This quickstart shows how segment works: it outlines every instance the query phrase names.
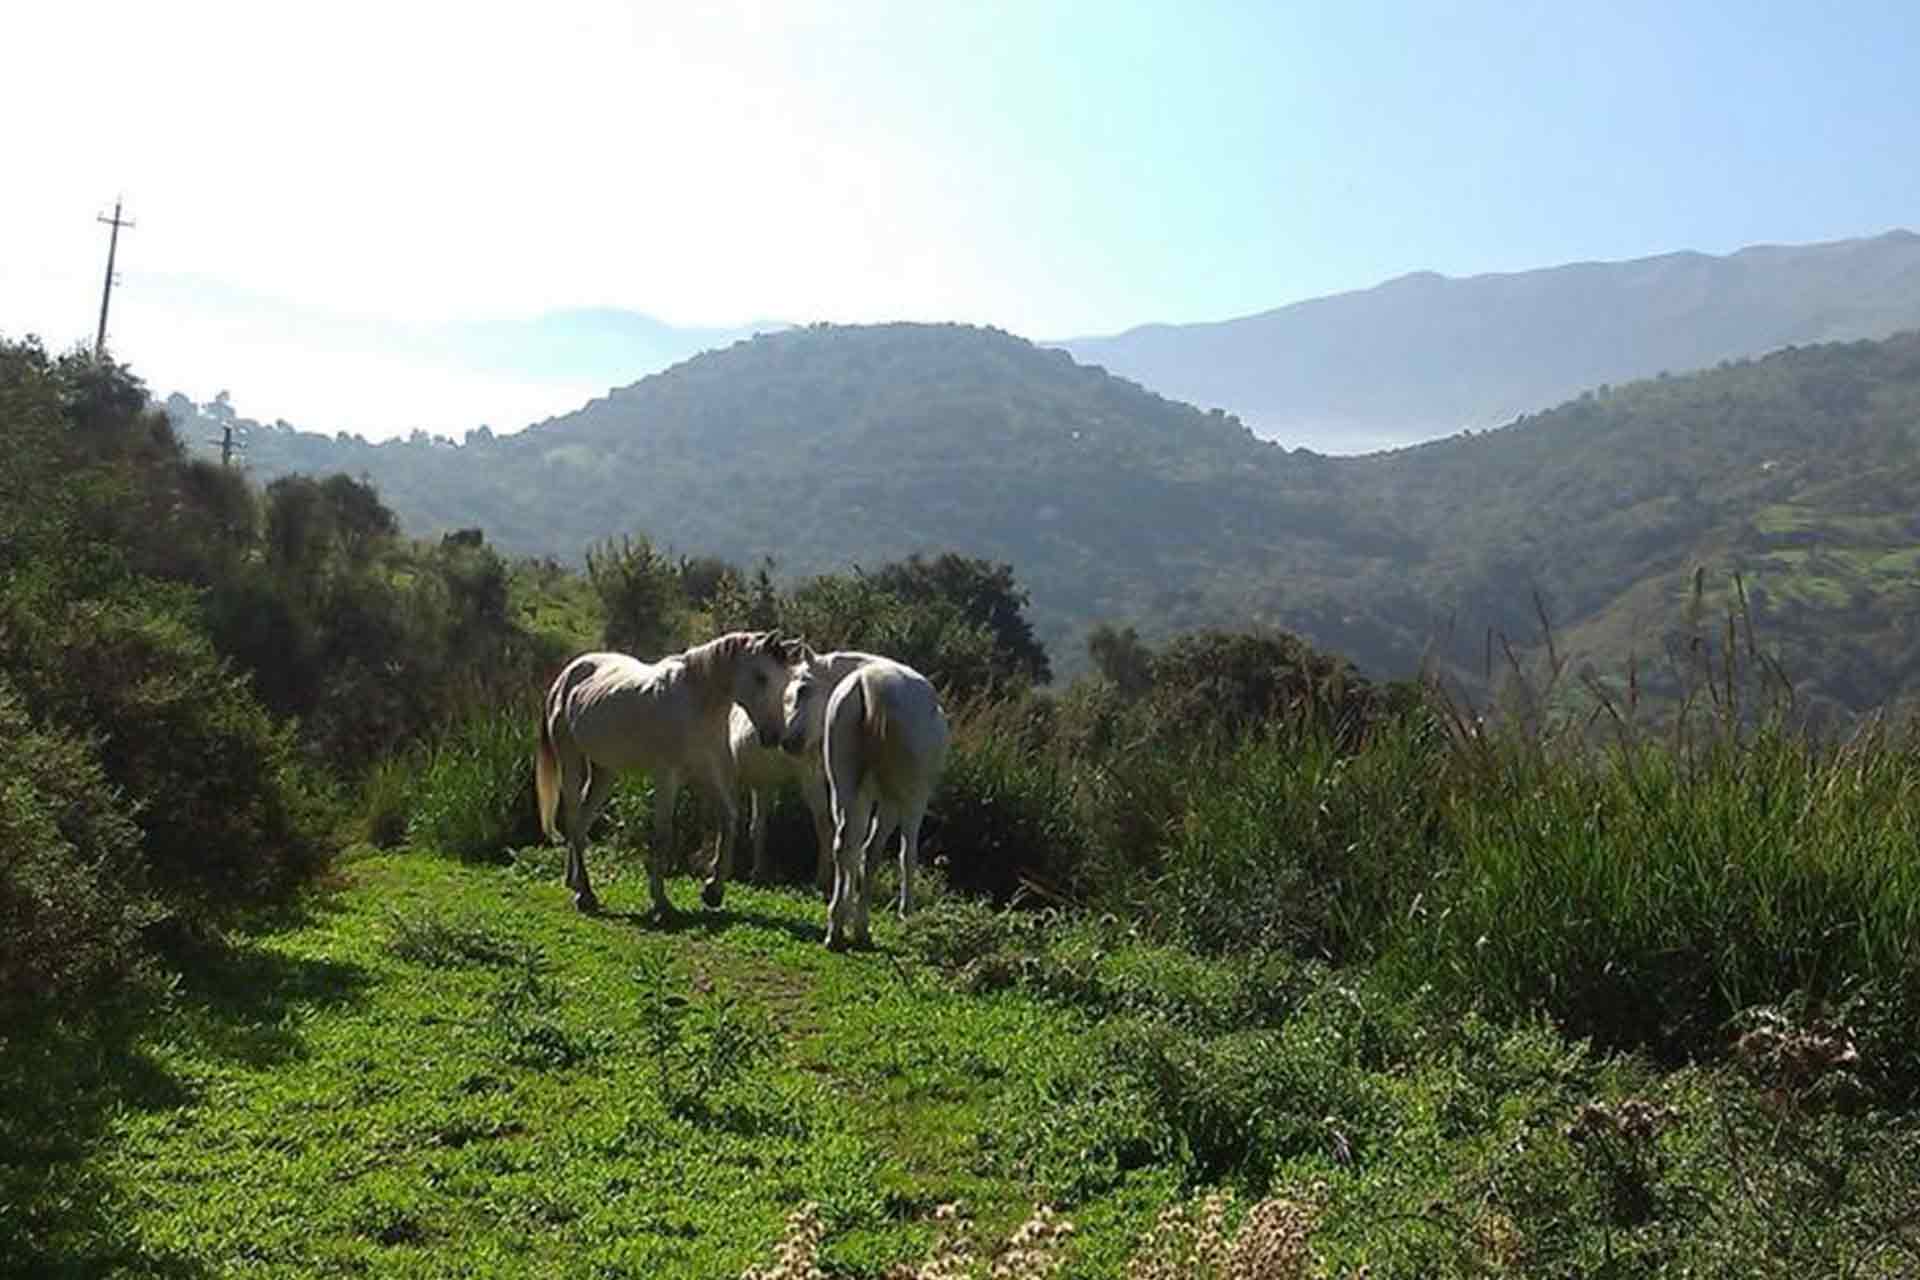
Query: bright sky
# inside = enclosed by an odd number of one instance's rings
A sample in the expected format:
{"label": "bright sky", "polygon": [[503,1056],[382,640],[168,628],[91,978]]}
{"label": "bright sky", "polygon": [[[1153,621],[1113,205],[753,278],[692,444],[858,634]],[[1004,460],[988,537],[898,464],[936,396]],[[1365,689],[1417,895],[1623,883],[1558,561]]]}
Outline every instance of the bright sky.
{"label": "bright sky", "polygon": [[464,347],[460,328],[587,306],[625,307],[680,325],[909,319],[987,322],[1037,339],[1116,331],[1144,322],[1225,319],[1427,268],[1456,275],[1668,252],[1840,238],[1920,225],[1920,4],[1527,0],[1282,3],[852,0],[479,3],[96,0],[11,6],[0,51],[0,112],[11,122],[0,221],[0,333],[66,345],[93,336],[107,236],[95,219],[122,192],[136,227],[122,235],[110,343],[158,392],[231,390],[241,413],[331,431],[512,429],[649,370],[609,370],[599,379]]}

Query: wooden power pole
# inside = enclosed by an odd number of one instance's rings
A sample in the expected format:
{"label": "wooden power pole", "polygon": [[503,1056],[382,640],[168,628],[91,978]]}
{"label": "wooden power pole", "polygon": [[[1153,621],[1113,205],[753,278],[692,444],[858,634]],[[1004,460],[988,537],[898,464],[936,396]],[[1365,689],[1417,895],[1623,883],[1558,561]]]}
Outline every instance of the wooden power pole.
{"label": "wooden power pole", "polygon": [[95,355],[98,359],[103,352],[111,294],[115,279],[115,262],[118,233],[123,226],[132,227],[134,223],[121,217],[122,200],[117,198],[112,218],[100,214],[96,219],[111,226],[110,246],[95,346]]}

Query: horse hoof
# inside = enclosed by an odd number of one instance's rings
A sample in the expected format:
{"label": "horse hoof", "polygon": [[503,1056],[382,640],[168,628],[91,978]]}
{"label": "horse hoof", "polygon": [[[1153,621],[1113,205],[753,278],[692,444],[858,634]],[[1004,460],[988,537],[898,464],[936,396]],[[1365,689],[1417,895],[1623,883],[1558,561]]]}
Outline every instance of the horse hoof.
{"label": "horse hoof", "polygon": [[578,912],[582,914],[598,914],[601,908],[596,896],[589,892],[576,892],[573,897],[573,904]]}
{"label": "horse hoof", "polygon": [[703,887],[701,896],[703,904],[710,909],[717,909],[722,905],[724,898],[724,884],[717,881],[709,881]]}
{"label": "horse hoof", "polygon": [[848,939],[843,935],[830,934],[825,941],[825,946],[829,951],[839,953],[848,950]]}

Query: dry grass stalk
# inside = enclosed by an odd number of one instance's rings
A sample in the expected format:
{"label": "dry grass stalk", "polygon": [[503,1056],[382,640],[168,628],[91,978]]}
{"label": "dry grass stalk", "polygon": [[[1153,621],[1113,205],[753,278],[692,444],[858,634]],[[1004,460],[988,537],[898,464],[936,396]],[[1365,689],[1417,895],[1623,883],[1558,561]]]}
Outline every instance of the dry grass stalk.
{"label": "dry grass stalk", "polygon": [[1195,1206],[1180,1204],[1168,1207],[1141,1242],[1126,1271],[1127,1280],[1297,1280],[1309,1276],[1314,1262],[1307,1241],[1319,1213],[1314,1202],[1271,1197],[1258,1203],[1247,1214],[1236,1231],[1228,1232],[1226,1222],[1232,1194],[1218,1191],[1206,1196]]}
{"label": "dry grass stalk", "polygon": [[826,1280],[825,1274],[817,1264],[817,1254],[825,1232],[817,1204],[807,1203],[794,1210],[787,1218],[785,1233],[776,1248],[774,1261],[768,1269],[751,1268],[742,1275],[741,1280]]}
{"label": "dry grass stalk", "polygon": [[[1062,1265],[1065,1244],[1076,1228],[1050,1207],[1039,1205],[996,1253],[986,1274],[993,1280],[1046,1280]],[[970,1280],[980,1274],[981,1262],[968,1239],[971,1223],[958,1204],[941,1205],[933,1215],[942,1227],[927,1257],[919,1265],[899,1264],[887,1273],[887,1280]],[[750,1268],[740,1280],[827,1280],[817,1261],[825,1230],[816,1205],[805,1204],[790,1214],[772,1264],[766,1269]]]}

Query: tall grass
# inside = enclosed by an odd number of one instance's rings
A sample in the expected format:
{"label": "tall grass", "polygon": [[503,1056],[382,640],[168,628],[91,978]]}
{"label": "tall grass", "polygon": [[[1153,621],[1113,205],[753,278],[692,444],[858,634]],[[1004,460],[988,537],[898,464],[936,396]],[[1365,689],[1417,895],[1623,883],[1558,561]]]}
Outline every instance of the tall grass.
{"label": "tall grass", "polygon": [[1919,1014],[1920,871],[1913,838],[1920,825],[1920,781],[1913,734],[1875,731],[1838,746],[1773,726],[1680,751],[1669,743],[1642,739],[1555,756],[1533,751],[1527,741],[1497,740],[1477,750],[1446,801],[1443,830],[1452,855],[1437,899],[1405,929],[1401,959],[1424,979],[1500,1010],[1546,1009],[1571,1030],[1609,1043],[1693,1047],[1710,1038],[1740,1009],[1794,997],[1831,1004],[1871,993],[1902,1022]]}
{"label": "tall grass", "polygon": [[951,718],[951,747],[923,834],[923,847],[946,859],[947,878],[953,886],[1005,899],[1020,893],[1055,900],[1073,893],[1075,875],[1087,858],[1088,837],[1075,805],[1075,770],[1051,745],[1047,724],[1036,718],[1034,704],[1023,698],[1001,702],[980,701],[957,708]]}
{"label": "tall grass", "polygon": [[[410,844],[438,849],[461,858],[477,860],[501,857],[510,846],[540,840],[532,767],[533,717],[502,709],[475,710],[448,728],[420,752],[407,796],[406,836]],[[382,786],[391,786],[391,779],[382,778]]]}
{"label": "tall grass", "polygon": [[1344,959],[1357,959],[1377,948],[1384,924],[1426,888],[1436,856],[1432,819],[1446,764],[1444,754],[1412,721],[1382,727],[1363,750],[1343,750],[1330,732],[1312,727],[1273,729],[1185,761],[1185,811],[1167,835],[1155,872],[1134,886],[1133,911],[1199,950],[1215,953],[1277,948]]}
{"label": "tall grass", "polygon": [[1790,684],[1755,641],[1738,583],[1723,626],[1682,637],[1668,676],[1679,692],[1652,718],[1640,704],[1637,672],[1629,670],[1624,696],[1588,680],[1583,699],[1560,686],[1566,664],[1548,639],[1545,668],[1531,679],[1515,664],[1506,704],[1519,709],[1487,727],[1455,703],[1438,699],[1435,711],[1453,730],[1448,784],[1438,793],[1436,886],[1399,930],[1393,962],[1403,976],[1504,1014],[1543,1010],[1570,1032],[1613,1045],[1686,1052],[1725,1047],[1737,1016],[1756,1007],[1791,1004],[1846,1017],[1889,1054],[1875,1065],[1884,1082],[1902,1093],[1920,1088],[1920,1071],[1910,1047],[1920,1030],[1920,853],[1920,723],[1893,727],[1875,719],[1846,739],[1811,729],[1797,713]]}

